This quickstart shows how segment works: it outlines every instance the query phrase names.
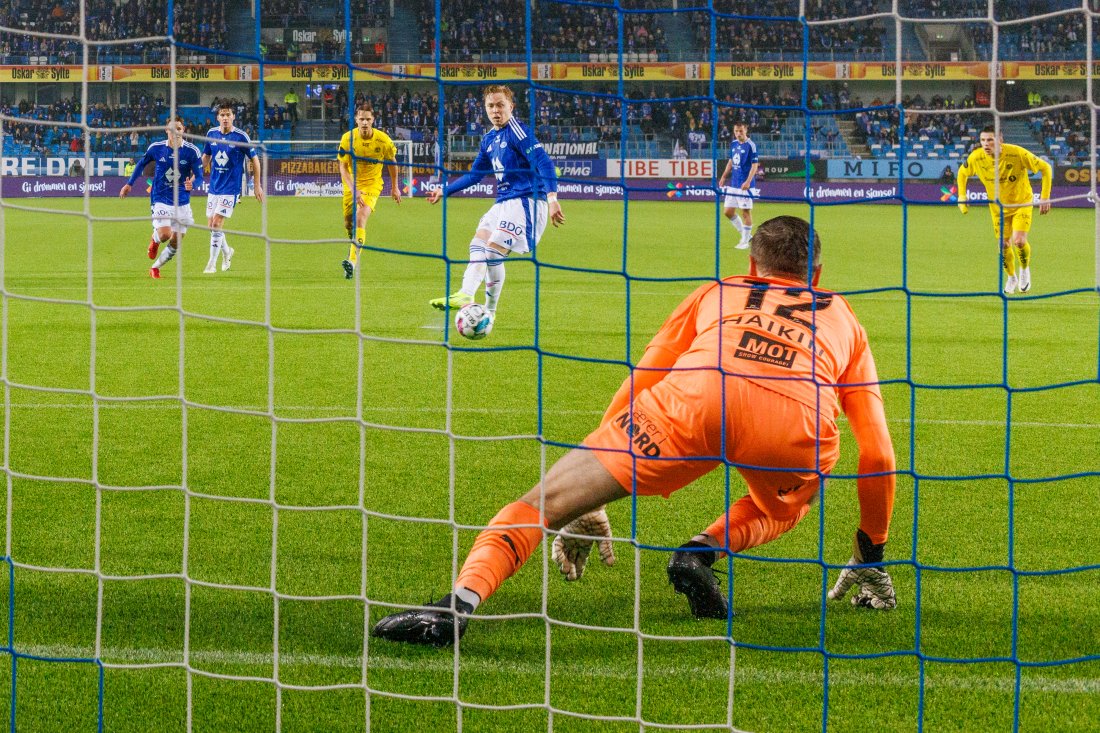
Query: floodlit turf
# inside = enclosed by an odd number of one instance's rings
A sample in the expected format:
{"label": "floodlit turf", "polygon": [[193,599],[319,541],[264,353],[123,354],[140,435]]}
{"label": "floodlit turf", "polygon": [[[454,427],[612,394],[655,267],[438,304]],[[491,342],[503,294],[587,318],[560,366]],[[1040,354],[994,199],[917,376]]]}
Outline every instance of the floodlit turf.
{"label": "floodlit turf", "polygon": [[[802,562],[735,561],[733,650],[724,623],[695,621],[664,579],[667,552],[618,543],[616,567],[593,566],[579,584],[563,583],[540,549],[471,624],[460,653],[364,640],[364,629],[396,606],[426,602],[444,594],[479,525],[532,485],[561,449],[585,436],[663,318],[703,278],[744,271],[748,260],[711,204],[564,202],[567,226],[547,232],[538,259],[510,261],[500,315],[490,339],[461,341],[426,302],[455,288],[462,269],[440,260],[442,209],[418,200],[381,203],[369,233],[358,291],[338,265],[346,254],[338,199],[272,198],[265,239],[232,233],[233,270],[204,276],[208,234],[195,229],[159,283],[147,278],[148,208],[140,201],[91,200],[97,217],[4,209],[4,344],[7,547],[15,563],[13,627],[8,627],[8,572],[0,572],[0,630],[14,635],[18,664],[0,664],[0,720],[8,716],[14,674],[15,727],[24,731],[87,731],[97,724],[101,658],[104,725],[110,731],[315,730],[638,731],[637,719],[673,726],[707,724],[759,731],[873,730],[1006,730],[1017,715],[1023,731],[1084,730],[1100,721],[1100,661],[1061,663],[1100,653],[1100,570],[1033,575],[1100,564],[1100,394],[1092,211],[1059,210],[1034,220],[1034,292],[1005,301],[999,294],[998,257],[984,209],[962,217],[953,206],[908,209],[906,249],[900,206],[822,207],[814,212],[826,252],[823,286],[849,293],[876,353],[901,475],[888,554],[898,593],[898,610],[879,614],[821,601],[828,579],[817,561],[845,563],[858,516],[854,479],[835,478],[803,525],[756,554]],[[635,540],[645,546],[674,547],[710,523],[744,484],[719,470],[669,499],[638,503]],[[485,201],[450,202],[446,251],[461,260]],[[261,208],[249,199],[231,220],[234,230],[259,231]],[[632,506],[624,501],[610,510],[616,535],[631,537]],[[855,449],[846,429],[839,475],[855,473]],[[83,211],[81,201],[31,201],[30,206]],[[765,202],[755,218],[808,210]]]}

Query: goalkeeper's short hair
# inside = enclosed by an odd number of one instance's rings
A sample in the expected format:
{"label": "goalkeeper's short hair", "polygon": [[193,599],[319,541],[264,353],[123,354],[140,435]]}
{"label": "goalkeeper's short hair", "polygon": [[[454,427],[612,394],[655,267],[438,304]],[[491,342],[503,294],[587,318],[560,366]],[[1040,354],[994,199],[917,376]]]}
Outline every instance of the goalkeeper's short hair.
{"label": "goalkeeper's short hair", "polygon": [[812,270],[816,270],[821,261],[821,241],[816,228],[813,233],[813,267],[809,268],[810,256],[810,226],[808,222],[798,217],[785,215],[770,219],[761,224],[751,239],[751,254],[762,273],[779,276],[786,276],[806,282],[810,279]]}

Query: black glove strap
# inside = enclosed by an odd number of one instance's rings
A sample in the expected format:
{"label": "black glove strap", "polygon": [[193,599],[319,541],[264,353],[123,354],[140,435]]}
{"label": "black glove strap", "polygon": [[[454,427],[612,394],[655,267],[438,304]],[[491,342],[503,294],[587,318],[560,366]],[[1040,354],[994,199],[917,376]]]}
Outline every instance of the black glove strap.
{"label": "black glove strap", "polygon": [[879,563],[883,561],[885,543],[876,545],[872,541],[870,537],[861,529],[857,529],[856,538],[856,556],[861,564],[868,564]]}

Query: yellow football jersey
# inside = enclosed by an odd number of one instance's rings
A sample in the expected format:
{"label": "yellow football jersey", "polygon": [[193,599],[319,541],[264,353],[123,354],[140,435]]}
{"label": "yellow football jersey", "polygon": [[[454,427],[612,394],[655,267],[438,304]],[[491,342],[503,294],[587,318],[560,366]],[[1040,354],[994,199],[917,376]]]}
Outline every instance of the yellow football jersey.
{"label": "yellow football jersey", "polygon": [[[1005,143],[1001,147],[996,177],[1000,182],[1000,201],[1007,206],[1033,205],[1033,191],[1029,177],[1030,172],[1044,171],[1042,198],[1049,198],[1051,181],[1049,165],[1023,147]],[[972,175],[977,176],[984,185],[992,205],[995,205],[995,159],[979,147],[970,153],[965,163],[958,171],[958,185],[960,193],[965,190],[966,180]]]}
{"label": "yellow football jersey", "polygon": [[362,138],[357,127],[344,133],[341,139],[338,154],[338,160],[347,160],[355,178],[357,188],[381,187],[382,181],[383,161],[396,162],[396,147],[389,135],[374,127],[369,139]]}

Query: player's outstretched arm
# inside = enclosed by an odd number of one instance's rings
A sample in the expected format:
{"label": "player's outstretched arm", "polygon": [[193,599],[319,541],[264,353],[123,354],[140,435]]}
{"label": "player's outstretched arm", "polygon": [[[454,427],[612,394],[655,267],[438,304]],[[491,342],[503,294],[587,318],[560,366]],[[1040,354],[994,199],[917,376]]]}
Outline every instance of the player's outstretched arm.
{"label": "player's outstretched arm", "polygon": [[604,415],[605,420],[618,416],[632,405],[634,396],[648,389],[664,378],[673,367],[678,359],[691,345],[696,335],[696,319],[700,300],[710,288],[715,287],[713,282],[700,287],[685,299],[669,316],[658,332],[649,343],[641,359],[637,362],[612,399]]}
{"label": "player's outstretched arm", "polygon": [[563,527],[560,534],[556,536],[552,545],[552,558],[568,582],[581,578],[594,543],[598,543],[601,560],[607,566],[614,566],[615,560],[610,523],[603,506],[574,520]]}
{"label": "player's outstretched arm", "polygon": [[875,545],[863,530],[857,530],[852,558],[841,572],[835,585],[828,593],[829,600],[842,600],[852,586],[858,586],[858,591],[851,599],[851,605],[879,610],[892,610],[897,606],[896,596],[891,577],[885,569],[880,567],[866,567],[867,564],[882,563],[884,554],[884,543]]}
{"label": "player's outstretched arm", "polygon": [[[859,448],[859,457],[857,486],[860,508],[860,525],[857,530],[852,557],[828,595],[831,600],[841,600],[854,584],[860,589],[852,599],[853,605],[888,611],[896,606],[896,596],[890,576],[884,568],[859,566],[882,562],[893,506],[896,478],[894,473],[896,464],[881,397],[877,389],[843,388],[843,406]],[[864,383],[877,381],[872,362],[868,361],[852,378]]]}
{"label": "player's outstretched arm", "polygon": [[485,176],[492,173],[492,166],[490,157],[485,150],[485,143],[483,139],[481,148],[471,167],[470,171],[464,174],[449,184],[441,186],[429,194],[429,202],[434,205],[445,196],[450,196],[480,182]]}
{"label": "player's outstretched arm", "polygon": [[125,199],[132,190],[132,186],[143,173],[146,166],[153,162],[153,158],[147,150],[140,160],[135,164],[135,168],[129,177],[126,183],[120,191],[120,198]]}

